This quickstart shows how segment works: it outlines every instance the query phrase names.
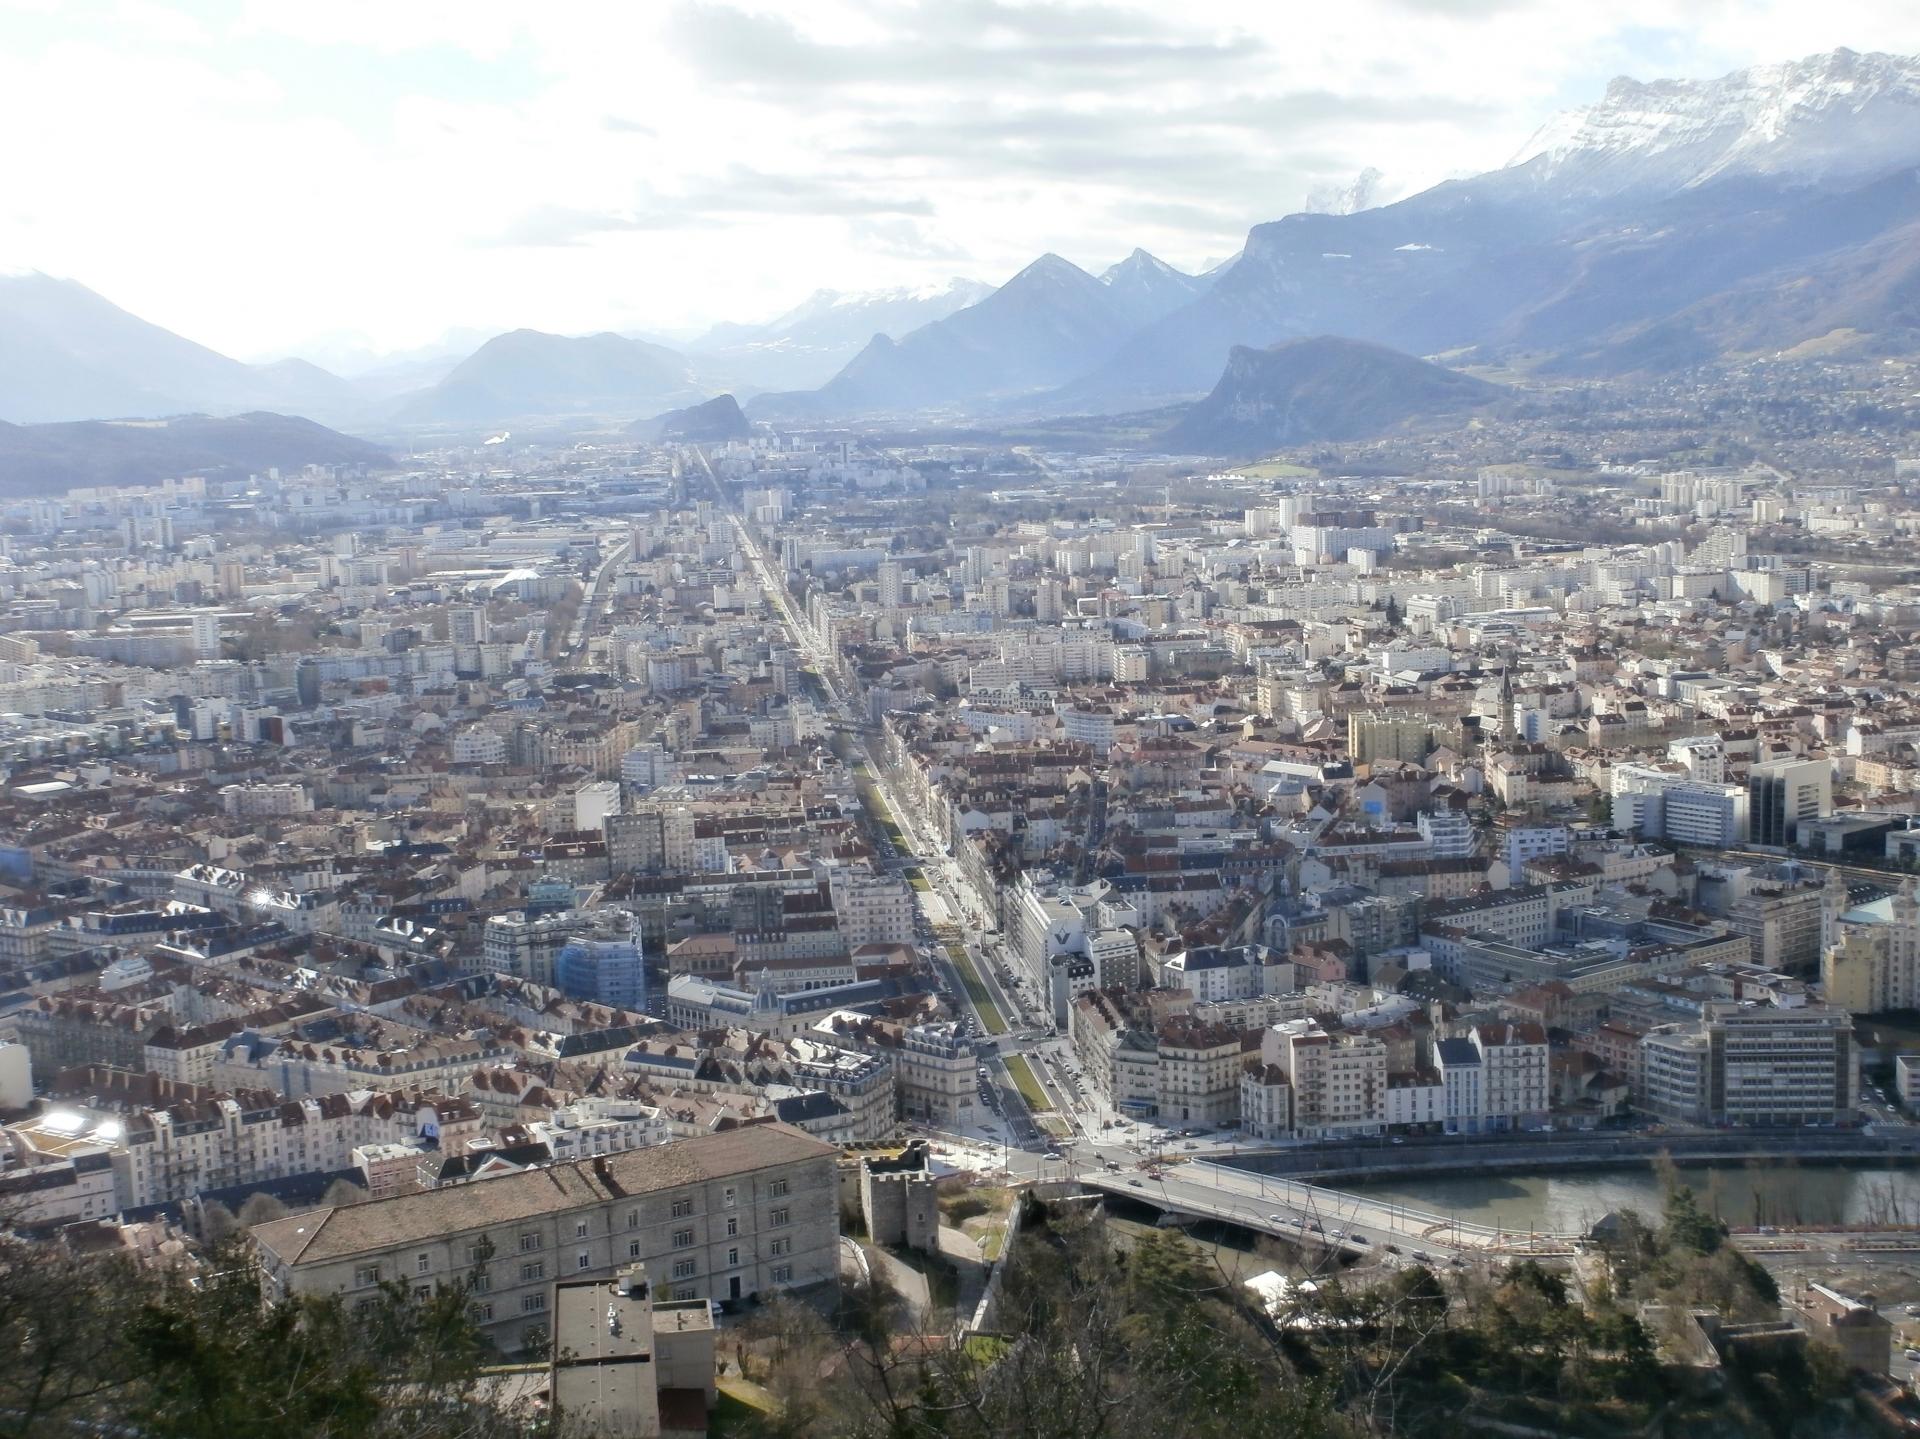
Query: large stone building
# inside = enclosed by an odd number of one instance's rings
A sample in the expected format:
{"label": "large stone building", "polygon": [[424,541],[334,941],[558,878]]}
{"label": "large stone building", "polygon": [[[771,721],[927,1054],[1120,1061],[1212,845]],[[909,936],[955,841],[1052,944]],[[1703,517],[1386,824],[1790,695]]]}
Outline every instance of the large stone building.
{"label": "large stone building", "polygon": [[474,1277],[475,1321],[504,1349],[515,1349],[548,1333],[554,1280],[611,1278],[625,1265],[642,1262],[669,1298],[735,1300],[836,1281],[839,1210],[834,1148],[785,1125],[748,1125],[725,1133],[438,1190],[310,1211],[253,1228],[268,1296],[338,1292],[352,1301],[371,1296],[382,1281],[401,1280],[417,1287]]}

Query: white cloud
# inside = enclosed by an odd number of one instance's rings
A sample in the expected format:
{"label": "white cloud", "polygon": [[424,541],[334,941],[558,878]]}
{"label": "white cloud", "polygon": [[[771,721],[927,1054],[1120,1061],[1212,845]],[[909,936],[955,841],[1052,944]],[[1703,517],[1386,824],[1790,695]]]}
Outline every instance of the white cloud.
{"label": "white cloud", "polygon": [[1236,249],[1247,226],[1295,208],[1308,190],[1378,166],[1397,190],[1501,163],[1553,107],[1593,97],[1611,72],[1704,74],[1840,45],[1920,51],[1920,12],[1907,4],[1628,0],[1365,0],[1315,7],[1195,0],[1178,8],[1129,0],[1027,6],[1014,0],[836,0],[830,4],[523,4],[516,0],[249,0],[224,27],[194,4],[101,0],[78,12],[0,0],[0,125],[9,136],[9,203],[0,214],[0,262],[72,275],[149,318],[232,351],[256,353],[300,336],[353,328],[391,346],[421,343],[448,327],[663,328],[776,312],[811,290],[917,283],[961,272],[998,280],[1049,248],[1095,266],[1140,244],[1188,265]]}

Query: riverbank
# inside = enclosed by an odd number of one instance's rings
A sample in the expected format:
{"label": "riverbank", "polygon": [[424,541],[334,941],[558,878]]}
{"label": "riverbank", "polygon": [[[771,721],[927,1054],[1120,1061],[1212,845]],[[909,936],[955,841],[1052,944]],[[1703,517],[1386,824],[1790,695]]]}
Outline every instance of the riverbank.
{"label": "riverbank", "polygon": [[1502,1176],[1637,1169],[1649,1171],[1662,1161],[1708,1168],[1740,1168],[1758,1165],[1920,1167],[1920,1141],[1910,1129],[1891,1134],[1804,1131],[1504,1137],[1407,1140],[1400,1144],[1367,1142],[1210,1156],[1214,1161],[1251,1172],[1336,1186],[1464,1175]]}
{"label": "riverbank", "polygon": [[1469,1174],[1331,1185],[1377,1203],[1399,1204],[1450,1217],[1463,1223],[1548,1233],[1585,1233],[1606,1214],[1631,1209],[1649,1217],[1660,1214],[1669,1181],[1691,1187],[1703,1207],[1733,1227],[1745,1229],[1860,1226],[1902,1228],[1920,1221],[1920,1170],[1909,1166],[1855,1165],[1833,1162],[1807,1165],[1766,1161],[1744,1166],[1683,1164],[1664,1174],[1644,1165],[1525,1175]]}

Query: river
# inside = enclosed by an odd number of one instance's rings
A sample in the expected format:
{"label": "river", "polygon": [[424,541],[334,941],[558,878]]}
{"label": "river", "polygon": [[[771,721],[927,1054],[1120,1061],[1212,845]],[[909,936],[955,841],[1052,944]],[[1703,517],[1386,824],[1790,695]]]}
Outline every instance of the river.
{"label": "river", "polygon": [[[1608,1211],[1632,1208],[1656,1218],[1662,1206],[1662,1179],[1650,1169],[1633,1167],[1552,1175],[1520,1176],[1465,1175],[1338,1186],[1349,1191],[1478,1224],[1561,1233],[1583,1232]],[[1869,1166],[1816,1166],[1776,1160],[1763,1167],[1679,1166],[1678,1177],[1732,1226],[1857,1223],[1920,1223],[1920,1170]]]}

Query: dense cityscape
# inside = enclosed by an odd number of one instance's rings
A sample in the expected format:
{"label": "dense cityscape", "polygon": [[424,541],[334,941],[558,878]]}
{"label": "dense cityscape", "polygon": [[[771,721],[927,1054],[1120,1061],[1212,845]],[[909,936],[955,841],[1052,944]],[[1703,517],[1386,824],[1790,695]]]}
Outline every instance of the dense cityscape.
{"label": "dense cityscape", "polygon": [[[1617,1153],[1897,1156],[1919,1154],[1920,1030],[1863,1026],[1862,1015],[1920,1009],[1914,811],[1920,575],[1854,553],[1894,554],[1917,520],[1907,431],[1852,436],[1845,465],[1776,442],[1722,465],[1626,457],[1627,435],[1556,436],[1522,425],[1399,475],[1370,446],[1217,470],[1175,456],[819,438],[758,428],[724,441],[436,453],[391,476],[324,469],[74,492],[8,512],[5,831],[7,1198],[20,1228],[175,1257],[243,1224],[274,1292],[357,1295],[478,1278],[470,1315],[503,1355],[543,1351],[572,1289],[643,1262],[663,1316],[695,1307],[708,1339],[775,1295],[836,1284],[846,1236],[893,1246],[919,1321],[993,1330],[994,1271],[1015,1194],[1107,1193],[1115,1210],[1214,1221],[1284,1245],[1264,1291],[1328,1263],[1380,1281],[1406,1268],[1580,1258],[1585,1236],[1469,1226],[1306,1180],[1574,1164]],[[1805,1261],[1767,1226],[1745,1226],[1757,1261]],[[1567,453],[1553,465],[1514,459],[1553,438]]]}
{"label": "dense cityscape", "polygon": [[[233,360],[53,273],[0,271],[0,1435],[986,1439],[1868,1436],[1920,1429],[1920,60],[1848,49],[1768,60],[1777,33],[1653,28],[1544,0],[1468,18],[1397,2],[1391,53],[1558,19],[1533,82],[1477,65],[1456,104],[1370,69],[1321,85],[1265,19],[1161,16],[1132,5],[865,6],[801,20],[713,4],[630,18],[655,69],[611,82],[557,13],[447,42],[423,9],[340,91],[325,17],[121,7],[115,64],[200,54],[275,126],[366,139],[396,256],[450,226],[396,286],[334,230],[336,171],[289,211],[235,124],[221,163],[261,177],[263,229],[206,224],[208,255],[331,246],[342,272],[210,296],[170,222],[151,226],[151,262],[116,272],[77,187],[28,175],[0,248],[97,262],[140,303],[276,335],[338,303],[340,330]],[[688,120],[732,123],[741,104],[790,124],[777,157],[690,177]],[[0,15],[0,110],[71,62],[57,20]],[[1261,161],[1308,199],[1276,220],[1265,192],[1210,210],[1194,191],[1271,130],[1299,153]],[[1088,270],[1041,246],[1113,249],[1120,217],[1158,245],[1240,247],[1182,268],[1146,251]],[[658,185],[577,209],[561,191],[605,170],[605,146],[631,146]],[[1160,73],[1175,162],[1101,100]],[[50,98],[49,144],[89,154],[74,114],[104,83]],[[460,229],[454,191],[500,164],[499,205]],[[444,331],[424,348],[366,338],[414,306]],[[1525,113],[1536,131],[1504,165],[1475,136]],[[631,110],[543,110],[578,82]],[[922,117],[875,75],[927,74]],[[1689,78],[1594,80],[1620,56]],[[1333,56],[1351,16],[1301,19]],[[1912,21],[1852,17],[1911,53]],[[744,231],[765,257],[713,282]],[[154,153],[190,153],[160,106]],[[811,292],[766,320],[749,296]]]}

